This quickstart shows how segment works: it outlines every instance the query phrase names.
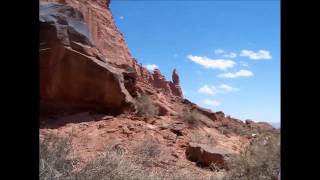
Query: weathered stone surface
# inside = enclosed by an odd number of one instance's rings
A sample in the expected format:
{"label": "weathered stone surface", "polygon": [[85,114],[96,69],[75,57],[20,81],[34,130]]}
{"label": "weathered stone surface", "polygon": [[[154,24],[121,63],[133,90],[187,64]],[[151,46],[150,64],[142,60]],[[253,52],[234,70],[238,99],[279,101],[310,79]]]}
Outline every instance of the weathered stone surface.
{"label": "weathered stone surface", "polygon": [[211,110],[207,109],[197,106],[196,109],[197,110],[209,118],[214,121],[218,120],[218,115],[217,117],[216,113],[212,112]]}
{"label": "weathered stone surface", "polygon": [[173,95],[181,97],[183,97],[183,94],[181,89],[179,76],[176,70],[177,69],[174,69],[172,75],[172,82],[169,83],[171,84],[169,84]]}
{"label": "weathered stone surface", "polygon": [[213,163],[223,168],[226,168],[227,170],[227,166],[225,161],[225,157],[231,154],[231,153],[224,149],[220,149],[201,144],[193,143],[190,142],[187,147],[186,151],[186,155],[188,159],[194,162],[196,162],[203,166],[210,166],[211,163]]}
{"label": "weathered stone surface", "polygon": [[177,69],[174,69],[172,75],[172,80],[174,84],[179,85],[180,83],[180,79],[178,74],[176,70]]}
{"label": "weathered stone surface", "polygon": [[255,122],[253,121],[248,119],[244,121],[246,122],[245,123],[248,125],[253,124]]}
{"label": "weathered stone surface", "polygon": [[46,46],[40,48],[40,52],[39,56],[40,64],[40,100],[42,113],[85,111],[94,111],[107,112],[113,114],[121,113],[125,110],[130,108],[134,100],[132,98],[126,87],[131,91],[129,87],[135,85],[126,83],[125,77],[128,77],[130,73],[124,69],[113,67],[107,63],[103,62],[95,57],[83,52],[81,48],[72,49],[71,43],[77,43],[78,46],[87,46],[88,49],[94,49],[87,34],[84,32],[85,26],[81,13],[71,7],[65,5],[49,3],[40,4],[40,42]]}
{"label": "weathered stone surface", "polygon": [[109,7],[110,0],[66,0],[62,1],[58,0],[39,0],[45,2],[58,2],[72,7],[77,10],[83,14],[84,21],[87,25],[90,36],[95,44],[97,48],[106,58],[108,62],[116,64],[128,64],[132,67],[133,59],[126,44],[122,34],[118,30],[113,20],[112,14],[108,7]]}

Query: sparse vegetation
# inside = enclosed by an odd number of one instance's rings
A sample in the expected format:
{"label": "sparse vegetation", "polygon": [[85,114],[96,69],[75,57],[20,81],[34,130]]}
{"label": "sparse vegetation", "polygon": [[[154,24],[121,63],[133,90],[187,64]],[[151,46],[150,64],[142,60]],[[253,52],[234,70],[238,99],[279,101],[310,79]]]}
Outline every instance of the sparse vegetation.
{"label": "sparse vegetation", "polygon": [[214,146],[218,143],[217,142],[214,138],[214,137],[207,133],[203,134],[198,131],[193,131],[193,133],[191,135],[191,142],[202,144],[210,145]]}
{"label": "sparse vegetation", "polygon": [[161,152],[160,146],[153,139],[147,139],[137,146],[137,153],[136,158],[132,158],[126,157],[124,153],[116,147],[116,145],[111,144],[107,146],[104,152],[88,163],[83,169],[74,172],[74,163],[78,160],[74,159],[70,160],[67,157],[71,150],[69,138],[62,138],[54,136],[50,136],[49,138],[45,138],[40,144],[40,150],[39,179],[42,180],[117,180],[192,180],[196,179],[196,175],[186,170],[179,170],[172,172],[168,172],[164,170],[158,170],[146,168],[143,163],[137,162],[137,158],[145,158],[154,159],[158,157]]}
{"label": "sparse vegetation", "polygon": [[[41,141],[40,146],[40,162],[39,166],[40,172],[39,176],[41,180],[88,180],[86,179],[98,180],[187,180],[199,179],[199,175],[189,169],[166,170],[156,166],[160,161],[162,156],[166,154],[162,149],[160,144],[155,140],[151,138],[147,138],[136,146],[132,156],[128,156],[121,148],[114,144],[110,144],[106,147],[104,152],[91,161],[87,163],[85,167],[75,171],[75,166],[78,160],[69,155],[72,151],[70,138],[59,138],[54,136],[50,136]],[[279,134],[264,132],[259,134],[249,147],[238,156],[233,156],[226,160],[230,170],[226,172],[223,170],[222,174],[226,173],[225,177],[212,175],[210,179],[223,180],[249,180],[253,179],[262,180],[272,180],[278,174],[280,167],[280,149]],[[205,134],[196,134],[192,141],[208,143],[209,136]],[[221,171],[220,167],[213,164],[208,168],[215,172]]]}
{"label": "sparse vegetation", "polygon": [[219,131],[223,134],[227,135],[232,134],[234,134],[242,136],[248,135],[261,133],[262,131],[260,129],[256,128],[252,128],[240,126],[230,125],[224,125],[226,126],[219,127]]}
{"label": "sparse vegetation", "polygon": [[280,139],[279,135],[275,134],[268,133],[264,133],[259,135],[252,143],[241,155],[237,156],[233,156],[227,161],[230,169],[228,173],[224,178],[224,180],[231,180],[235,179],[240,180],[249,180],[253,179],[262,180],[272,180],[276,177],[279,172],[280,166]]}
{"label": "sparse vegetation", "polygon": [[161,147],[158,142],[151,138],[146,138],[142,143],[137,145],[135,149],[136,157],[136,162],[138,162],[144,165],[145,166],[152,166],[153,161],[157,158],[158,158],[161,152]]}
{"label": "sparse vegetation", "polygon": [[179,118],[184,121],[191,127],[197,127],[202,124],[208,127],[213,127],[213,121],[207,117],[207,116],[195,109],[191,111],[187,110],[182,111],[179,115]]}
{"label": "sparse vegetation", "polygon": [[184,111],[179,115],[181,119],[188,123],[188,125],[193,126],[191,127],[195,127],[199,125],[202,117],[203,115],[199,112],[196,110],[192,110],[191,112],[186,110],[187,111]]}
{"label": "sparse vegetation", "polygon": [[146,117],[150,117],[155,116],[159,114],[159,109],[154,105],[149,97],[150,96],[144,95],[140,95],[142,96],[138,97],[136,102],[137,114],[139,116]]}
{"label": "sparse vegetation", "polygon": [[67,155],[70,153],[71,149],[70,143],[68,138],[61,138],[54,136],[49,136],[45,138],[40,142],[39,151],[39,176],[40,180],[63,179],[73,179],[74,175],[75,174],[71,171],[73,170],[73,166],[76,162],[76,160],[68,159],[67,160]]}

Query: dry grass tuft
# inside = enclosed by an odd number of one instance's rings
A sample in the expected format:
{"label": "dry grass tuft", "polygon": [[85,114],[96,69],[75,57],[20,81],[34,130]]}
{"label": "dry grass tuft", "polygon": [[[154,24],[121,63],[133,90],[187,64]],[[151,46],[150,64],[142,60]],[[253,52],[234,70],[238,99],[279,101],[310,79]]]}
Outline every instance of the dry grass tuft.
{"label": "dry grass tuft", "polygon": [[251,145],[249,145],[247,149],[239,156],[233,156],[227,161],[230,168],[230,170],[226,176],[225,176],[224,180],[231,180],[235,179],[240,180],[256,179],[261,180],[272,180],[276,177],[279,172],[280,166],[280,136],[275,134],[268,133],[264,133],[259,135]]}
{"label": "dry grass tuft", "polygon": [[143,117],[151,117],[155,116],[159,114],[159,109],[153,104],[151,99],[147,95],[143,95],[139,97],[138,97],[135,106],[136,104],[137,115]]}

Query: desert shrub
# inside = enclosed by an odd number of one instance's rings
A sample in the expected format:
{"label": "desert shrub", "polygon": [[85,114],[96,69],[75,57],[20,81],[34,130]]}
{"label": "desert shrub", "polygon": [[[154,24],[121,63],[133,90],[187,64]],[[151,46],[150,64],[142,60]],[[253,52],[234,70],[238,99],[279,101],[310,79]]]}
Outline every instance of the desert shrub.
{"label": "desert shrub", "polygon": [[[102,153],[92,160],[87,163],[84,168],[74,171],[73,166],[76,160],[68,160],[67,156],[71,152],[72,148],[71,149],[69,138],[50,137],[40,142],[40,164],[39,166],[40,170],[39,175],[41,180],[90,180],[88,179],[97,180],[192,180],[197,179],[197,175],[187,170],[178,170],[171,172],[162,169],[156,170],[153,168],[147,168],[142,164],[136,158],[128,157],[113,144],[109,144]],[[148,138],[137,146],[137,157],[145,160],[149,159],[150,160],[157,158],[161,153],[161,149],[157,142]]]}
{"label": "desert shrub", "polygon": [[140,170],[140,168],[129,160],[125,158],[123,154],[111,147],[107,147],[105,151],[101,155],[97,157],[86,165],[86,167],[79,172],[79,177],[82,177],[83,179],[104,180],[136,180],[143,179],[143,174]]}
{"label": "desert shrub", "polygon": [[213,121],[205,115],[197,110],[195,109],[191,111],[185,110],[183,111],[178,115],[180,119],[184,121],[191,127],[197,127],[202,124],[203,125],[209,127],[213,127]]}
{"label": "desert shrub", "polygon": [[161,147],[158,142],[151,138],[147,138],[135,147],[136,159],[137,159],[136,161],[146,166],[152,166],[153,161],[157,158],[158,158],[161,153]]}
{"label": "desert shrub", "polygon": [[140,95],[142,96],[138,97],[135,106],[136,104],[137,114],[138,116],[147,117],[151,117],[157,115],[158,115],[159,111],[157,107],[153,104],[150,98],[146,95]]}
{"label": "desert shrub", "polygon": [[219,130],[222,134],[227,135],[234,134],[242,136],[254,134],[262,133],[262,130],[255,128],[251,128],[244,126],[227,125],[221,127],[219,127]]}
{"label": "desert shrub", "polygon": [[209,167],[210,170],[216,172],[223,170],[223,166],[222,168],[220,165],[213,163],[211,163]]}
{"label": "desert shrub", "polygon": [[65,157],[70,153],[71,149],[70,143],[68,138],[61,138],[54,136],[46,136],[41,142],[40,140],[39,149],[39,178],[40,180],[67,179],[73,179],[74,175],[75,174],[71,171],[73,170],[73,164],[77,161],[75,160],[69,160]]}
{"label": "desert shrub", "polygon": [[207,133],[203,134],[198,131],[193,131],[191,135],[191,142],[202,144],[212,145],[213,146],[217,144],[217,142],[214,137]]}
{"label": "desert shrub", "polygon": [[189,111],[184,111],[179,114],[179,117],[190,125],[190,126],[195,127],[199,125],[201,120],[202,117],[203,119],[203,115],[199,112],[196,110],[192,110],[191,112]]}
{"label": "desert shrub", "polygon": [[273,180],[277,175],[279,171],[280,167],[280,140],[279,135],[268,133],[264,133],[259,135],[246,149],[246,150],[237,156],[231,156],[231,158],[227,160],[228,165],[230,170],[224,178],[224,180],[231,180],[235,179],[242,180],[249,180],[253,179],[262,180]]}

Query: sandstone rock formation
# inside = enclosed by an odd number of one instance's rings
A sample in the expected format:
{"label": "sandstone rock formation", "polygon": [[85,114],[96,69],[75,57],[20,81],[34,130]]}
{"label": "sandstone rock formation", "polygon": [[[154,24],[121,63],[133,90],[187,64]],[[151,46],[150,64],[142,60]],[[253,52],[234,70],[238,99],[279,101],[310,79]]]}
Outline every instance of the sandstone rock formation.
{"label": "sandstone rock formation", "polygon": [[182,98],[183,96],[182,91],[180,85],[179,77],[175,69],[173,71],[172,77],[172,81],[167,81],[163,75],[161,73],[159,69],[155,69],[153,72],[152,76],[149,76],[149,80],[152,85],[156,88],[158,88],[163,89],[166,94],[180,97]]}
{"label": "sandstone rock formation", "polygon": [[98,50],[94,49],[84,22],[81,13],[72,7],[60,4],[46,3],[41,3],[40,6],[40,60],[40,97],[42,113],[59,112],[87,111],[90,110],[113,113],[120,113],[130,106],[134,101],[127,89],[132,93],[134,82],[132,84],[124,82],[130,78],[135,79],[126,70],[114,67],[98,59],[99,55]]}
{"label": "sandstone rock formation", "polygon": [[[76,156],[86,161],[102,151],[106,144],[111,143],[115,139],[125,149],[129,156],[133,154],[134,146],[148,137],[155,138],[165,152],[163,158],[155,163],[159,166],[167,168],[173,171],[177,168],[185,168],[190,171],[190,160],[205,166],[215,163],[220,166],[227,168],[225,164],[225,158],[228,154],[240,152],[251,140],[245,136],[235,133],[226,135],[221,129],[229,129],[245,128],[249,130],[253,128],[259,128],[270,129],[267,123],[243,122],[229,116],[225,117],[223,112],[215,112],[200,107],[183,97],[178,73],[175,68],[172,73],[172,81],[168,81],[161,73],[159,69],[150,72],[131,56],[122,34],[116,28],[109,6],[110,0],[40,0],[40,47],[39,51],[40,73],[40,114],[55,114],[53,117],[40,117],[46,120],[45,125],[41,126],[41,135],[48,133],[66,135],[72,133],[77,135],[73,137],[72,144],[77,145]],[[149,118],[137,116],[134,111],[135,98],[143,94],[149,96],[153,103],[159,110],[159,114]],[[184,113],[196,109],[208,122],[199,123],[199,127],[192,129],[183,118]],[[189,143],[194,132],[203,134],[208,138],[217,142],[216,146],[198,143]],[[211,172],[197,168],[200,174],[210,174]]]}
{"label": "sandstone rock formation", "polygon": [[225,161],[225,157],[229,155],[231,153],[226,150],[219,149],[214,147],[210,147],[206,145],[194,143],[189,143],[187,148],[186,153],[187,158],[204,166],[210,166],[212,163],[221,167],[227,169],[227,166]]}
{"label": "sandstone rock formation", "polygon": [[169,83],[170,88],[173,95],[180,97],[183,97],[183,94],[181,89],[179,76],[176,70],[177,69],[174,69],[172,75],[172,82]]}

